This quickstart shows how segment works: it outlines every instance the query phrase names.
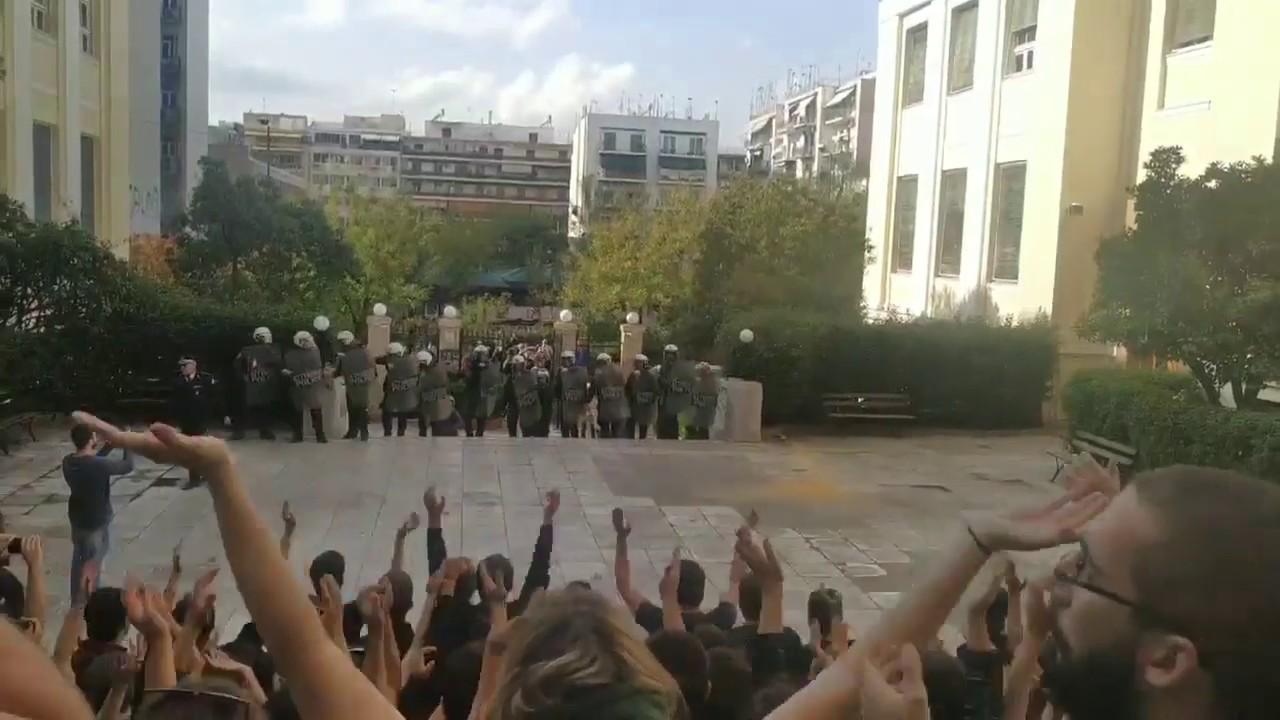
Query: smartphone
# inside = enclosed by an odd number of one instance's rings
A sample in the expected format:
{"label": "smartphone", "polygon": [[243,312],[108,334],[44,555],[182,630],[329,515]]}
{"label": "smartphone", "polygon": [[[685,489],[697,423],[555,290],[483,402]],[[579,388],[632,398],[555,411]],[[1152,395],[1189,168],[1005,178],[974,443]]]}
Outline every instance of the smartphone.
{"label": "smartphone", "polygon": [[7,548],[8,555],[20,555],[22,550],[22,537],[13,537],[9,542]]}

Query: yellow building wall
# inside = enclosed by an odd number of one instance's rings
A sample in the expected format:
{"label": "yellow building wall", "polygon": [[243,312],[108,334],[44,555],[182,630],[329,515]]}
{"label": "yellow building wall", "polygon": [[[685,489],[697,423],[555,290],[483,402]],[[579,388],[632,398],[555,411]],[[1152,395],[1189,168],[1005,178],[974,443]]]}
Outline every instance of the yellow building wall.
{"label": "yellow building wall", "polygon": [[1237,162],[1259,155],[1270,157],[1275,153],[1280,112],[1280,45],[1274,34],[1280,26],[1280,2],[1218,1],[1213,40],[1197,47],[1168,52],[1166,39],[1171,0],[1151,0],[1150,41],[1146,59],[1147,82],[1143,107],[1141,159],[1145,159],[1153,149],[1166,145],[1182,146],[1187,157],[1185,172],[1198,175],[1211,161]]}

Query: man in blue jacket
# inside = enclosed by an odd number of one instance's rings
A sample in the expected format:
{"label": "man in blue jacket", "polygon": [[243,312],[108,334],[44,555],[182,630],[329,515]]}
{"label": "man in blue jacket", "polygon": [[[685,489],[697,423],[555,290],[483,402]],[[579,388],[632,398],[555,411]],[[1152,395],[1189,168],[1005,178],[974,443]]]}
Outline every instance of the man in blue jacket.
{"label": "man in blue jacket", "polygon": [[111,500],[111,477],[131,473],[134,467],[133,459],[126,448],[121,459],[110,459],[111,445],[105,445],[100,448],[96,436],[88,426],[77,425],[71,429],[71,438],[76,450],[64,458],[62,464],[63,475],[70,489],[68,511],[73,549],[70,577],[71,596],[76,598],[85,565],[92,562],[99,567],[95,577],[101,577],[101,571],[109,546],[109,528],[113,515]]}

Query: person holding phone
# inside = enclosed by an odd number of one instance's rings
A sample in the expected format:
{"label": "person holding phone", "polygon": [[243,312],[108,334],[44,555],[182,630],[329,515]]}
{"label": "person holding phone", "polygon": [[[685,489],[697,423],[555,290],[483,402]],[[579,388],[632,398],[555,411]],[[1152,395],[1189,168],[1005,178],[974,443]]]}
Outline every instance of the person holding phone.
{"label": "person holding phone", "polygon": [[76,450],[64,458],[62,464],[63,475],[70,489],[68,508],[73,550],[70,575],[70,588],[73,599],[80,591],[80,582],[85,564],[92,562],[98,567],[100,576],[109,547],[109,527],[114,514],[111,502],[111,477],[131,473],[134,467],[133,459],[127,448],[120,459],[109,458],[112,448],[109,444],[100,446],[96,434],[86,425],[78,424],[71,429],[71,438]]}

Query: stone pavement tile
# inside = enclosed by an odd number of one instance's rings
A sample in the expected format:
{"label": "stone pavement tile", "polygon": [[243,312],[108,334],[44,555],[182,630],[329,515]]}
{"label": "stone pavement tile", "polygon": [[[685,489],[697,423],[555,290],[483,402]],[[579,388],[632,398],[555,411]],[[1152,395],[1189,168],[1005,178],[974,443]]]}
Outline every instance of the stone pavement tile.
{"label": "stone pavement tile", "polygon": [[815,541],[813,546],[816,551],[822,554],[825,558],[833,563],[869,563],[874,562],[866,554],[846,541],[839,540],[837,541]]}
{"label": "stone pavement tile", "polygon": [[879,564],[900,563],[910,563],[910,556],[898,549],[893,547],[887,548],[863,548],[863,552],[875,562]]}
{"label": "stone pavement tile", "polygon": [[887,609],[894,607],[899,601],[901,592],[872,592],[867,594],[876,604],[882,608]]}
{"label": "stone pavement tile", "polygon": [[842,563],[838,565],[843,575],[851,579],[862,578],[880,577],[885,575],[886,571],[877,565],[873,564],[849,563]]}
{"label": "stone pavement tile", "polygon": [[843,579],[843,575],[837,567],[828,562],[823,562],[814,564],[792,564],[791,566],[799,576],[808,580],[828,580]]}

